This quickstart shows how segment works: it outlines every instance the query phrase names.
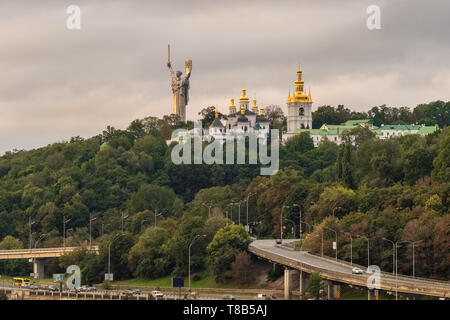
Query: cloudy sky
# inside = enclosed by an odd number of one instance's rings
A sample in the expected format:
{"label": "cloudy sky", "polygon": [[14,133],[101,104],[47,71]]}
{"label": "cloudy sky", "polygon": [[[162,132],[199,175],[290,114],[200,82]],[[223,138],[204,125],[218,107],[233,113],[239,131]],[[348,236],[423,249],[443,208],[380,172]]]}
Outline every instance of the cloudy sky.
{"label": "cloudy sky", "polygon": [[[353,110],[366,110],[374,105],[411,106],[439,99],[450,100],[450,18],[450,1],[444,0],[327,0],[315,1],[253,0],[193,1],[45,0],[0,0],[0,154],[8,150],[35,148],[78,135],[86,138],[99,133],[108,125],[124,129],[133,119],[168,114],[172,111],[169,74],[167,67],[167,44],[171,43],[173,68],[184,70],[184,59],[194,60],[187,118],[196,119],[203,106],[216,105],[225,113],[231,97],[238,98],[244,84],[250,97],[256,96],[260,105],[278,104],[284,107],[288,89],[292,87],[298,65],[303,69],[306,88],[311,88],[314,106],[344,104]],[[67,7],[72,4],[81,6],[81,30],[66,29]],[[381,7],[381,30],[368,30],[366,9],[371,3]]]}

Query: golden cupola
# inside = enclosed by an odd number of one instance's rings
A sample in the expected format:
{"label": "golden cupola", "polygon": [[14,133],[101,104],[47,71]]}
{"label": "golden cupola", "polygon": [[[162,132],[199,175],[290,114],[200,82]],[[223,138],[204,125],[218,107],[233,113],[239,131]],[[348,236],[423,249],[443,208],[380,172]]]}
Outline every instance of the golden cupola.
{"label": "golden cupola", "polygon": [[302,79],[302,70],[299,68],[297,71],[297,80],[294,82],[295,86],[294,88],[292,97],[290,98],[290,102],[305,102],[309,99],[305,91],[304,93],[304,82]]}
{"label": "golden cupola", "polygon": [[216,106],[215,113],[215,118],[218,118],[219,114],[219,112]]}
{"label": "golden cupola", "polygon": [[231,101],[231,105],[229,107],[229,112],[232,113],[236,112],[236,107],[234,98],[232,98]]}
{"label": "golden cupola", "polygon": [[256,113],[258,113],[258,107],[256,103],[256,99],[254,99],[253,102],[252,111]]}
{"label": "golden cupola", "polygon": [[249,102],[249,98],[246,95],[246,89],[244,89],[246,88],[242,89],[242,96],[241,96],[239,101],[242,102]]}

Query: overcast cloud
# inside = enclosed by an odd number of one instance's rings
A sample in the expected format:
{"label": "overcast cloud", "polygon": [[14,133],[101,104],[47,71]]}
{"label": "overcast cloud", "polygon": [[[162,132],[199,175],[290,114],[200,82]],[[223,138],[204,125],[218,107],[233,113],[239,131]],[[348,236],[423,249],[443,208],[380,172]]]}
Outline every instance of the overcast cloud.
{"label": "overcast cloud", "polygon": [[[168,114],[173,110],[167,65],[167,44],[171,43],[173,67],[184,71],[184,59],[193,59],[190,98],[187,114],[188,119],[196,119],[200,110],[207,105],[217,105],[222,112],[227,112],[230,97],[238,98],[244,84],[250,97],[256,96],[259,105],[279,104],[284,108],[288,90],[292,87],[298,65],[303,69],[306,88],[311,88],[314,106],[343,104],[352,109],[361,111],[377,105],[414,107],[418,104],[438,100],[450,100],[450,18],[450,0],[412,0],[368,1],[364,0],[286,1],[212,1],[161,1],[1,0],[0,5],[0,154],[8,150],[35,148],[78,135],[86,138],[99,133],[108,125],[125,129],[133,119]],[[66,8],[72,4],[80,5],[82,12],[82,30],[72,32],[66,28]],[[366,7],[374,3],[381,7],[382,30],[369,31],[366,27]]]}

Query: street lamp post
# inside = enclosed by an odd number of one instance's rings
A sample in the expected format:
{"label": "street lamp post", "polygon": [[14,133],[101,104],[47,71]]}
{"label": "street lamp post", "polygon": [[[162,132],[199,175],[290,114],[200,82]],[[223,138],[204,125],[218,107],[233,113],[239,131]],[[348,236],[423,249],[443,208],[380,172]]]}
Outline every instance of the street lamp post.
{"label": "street lamp post", "polygon": [[208,218],[209,218],[211,214],[211,210],[212,206],[211,204],[207,205],[206,203],[202,203],[202,205],[206,207],[207,209],[208,207]]}
{"label": "street lamp post", "polygon": [[121,218],[122,222],[122,226],[121,230],[122,228],[122,234],[124,231],[124,220],[128,218],[129,216],[130,215],[125,215],[124,211],[123,213],[122,211],[122,220]]}
{"label": "street lamp post", "polygon": [[301,206],[297,204],[293,204],[292,206],[294,207],[298,207],[299,209],[299,237],[301,240],[302,236],[302,232],[303,234],[302,227],[302,211]]}
{"label": "street lamp post", "polygon": [[65,219],[65,216],[63,216],[63,246],[65,249],[65,245],[66,231],[66,223],[70,222],[71,219]]}
{"label": "street lamp post", "polygon": [[401,242],[410,243],[412,246],[412,257],[413,273],[413,278],[415,278],[415,244],[423,242],[423,240],[412,241],[406,240]]}
{"label": "street lamp post", "polygon": [[295,229],[296,227],[295,222],[289,219],[285,218],[285,219],[287,222],[291,222],[293,225],[293,234],[295,240]]}
{"label": "street lamp post", "polygon": [[[328,227],[324,227],[326,226],[322,227],[324,228],[334,232],[335,234],[336,244],[335,255],[335,259],[337,262],[337,252],[338,250],[337,231],[335,231],[335,230]],[[322,232],[322,257],[323,255],[323,230]]]}
{"label": "street lamp post", "polygon": [[36,250],[37,246],[37,245],[39,242],[40,241],[45,237],[49,235],[48,233],[44,233],[46,234],[42,234],[35,243],[34,249],[35,248]]}
{"label": "street lamp post", "polygon": [[254,195],[257,195],[256,191],[255,193],[250,192],[247,197],[246,202],[247,202],[246,205],[247,205],[246,210],[246,224],[248,227],[249,223],[249,214],[248,216],[249,212],[249,207],[248,202],[249,204],[249,198]]}
{"label": "street lamp post", "polygon": [[156,228],[157,222],[157,217],[163,215],[164,211],[162,211],[158,214],[157,212],[159,211],[156,209],[155,208],[154,221],[154,225]]}
{"label": "street lamp post", "polygon": [[395,242],[386,238],[384,238],[382,239],[390,242],[393,244],[393,248],[394,252],[393,254],[395,265],[395,269],[393,266],[393,270],[395,270],[395,276],[396,289],[396,293],[395,296],[397,301],[398,299],[398,247],[399,241],[397,241]]}
{"label": "street lamp post", "polygon": [[395,255],[396,249],[395,251],[396,247],[396,246],[394,242],[393,241],[386,238],[381,238],[384,240],[392,243],[393,249],[393,260],[392,264],[393,268],[392,273],[395,274],[395,269],[396,261],[395,262],[396,253]]}
{"label": "street lamp post", "polygon": [[352,254],[353,238],[351,234],[352,233],[346,232],[344,233],[347,234],[348,234],[350,238],[350,252],[351,266],[353,265],[352,262]]}
{"label": "street lamp post", "polygon": [[233,211],[233,205],[236,203],[232,202],[229,204],[230,208],[230,219],[232,222],[233,224],[233,217],[232,215]]}
{"label": "street lamp post", "polygon": [[188,267],[188,274],[189,292],[191,288],[191,247],[197,238],[198,239],[200,237],[206,237],[206,235],[196,235],[190,243],[188,251],[188,260],[189,258]]}
{"label": "street lamp post", "polygon": [[110,260],[111,250],[111,246],[114,240],[123,235],[124,235],[124,233],[120,233],[118,234],[112,238],[109,244],[108,249],[108,274],[112,273],[110,271]]}
{"label": "street lamp post", "polygon": [[32,221],[31,220],[31,214],[29,217],[29,247],[31,250],[32,246],[32,225],[36,222]]}
{"label": "street lamp post", "polygon": [[95,221],[96,219],[97,218],[92,218],[92,214],[90,212],[89,217],[90,217],[89,220],[90,224],[89,229],[90,229],[89,232],[89,247],[91,247],[92,243],[92,221]]}
{"label": "street lamp post", "polygon": [[240,223],[241,213],[241,205],[242,201],[238,201],[237,203],[238,205],[238,209],[239,207],[238,212],[238,225],[242,224]]}
{"label": "street lamp post", "polygon": [[357,235],[357,237],[364,238],[367,240],[367,254],[368,268],[370,264],[370,249],[369,238],[365,236]]}

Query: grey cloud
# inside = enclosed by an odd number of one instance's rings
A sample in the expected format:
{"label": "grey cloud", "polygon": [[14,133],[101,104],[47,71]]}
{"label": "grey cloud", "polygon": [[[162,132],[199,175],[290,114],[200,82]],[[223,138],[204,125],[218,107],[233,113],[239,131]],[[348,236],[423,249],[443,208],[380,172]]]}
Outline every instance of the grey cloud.
{"label": "grey cloud", "polygon": [[[314,105],[343,103],[360,111],[377,104],[409,106],[438,99],[449,100],[450,85],[449,38],[450,21],[446,17],[450,4],[446,1],[399,0],[395,1],[360,0],[340,1],[201,1],[100,1],[5,0],[0,3],[0,152],[16,148],[32,148],[79,135],[86,137],[99,133],[108,124],[124,128],[136,117],[159,116],[172,112],[167,66],[167,43],[171,42],[173,67],[183,70],[183,59],[192,58],[191,98],[187,113],[188,118],[195,119],[203,106],[216,105],[225,113],[231,96],[237,99],[244,84],[251,96],[256,95],[259,103],[284,105],[288,89],[294,85],[296,67],[301,63],[306,86],[312,88]],[[75,3],[82,8],[82,31],[68,31],[65,27],[66,7]],[[365,26],[367,16],[365,10],[369,4],[380,4],[382,11],[382,30],[370,32]],[[11,135],[11,130],[21,134]]]}

